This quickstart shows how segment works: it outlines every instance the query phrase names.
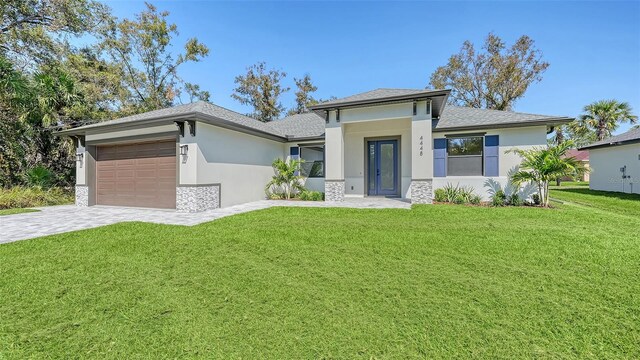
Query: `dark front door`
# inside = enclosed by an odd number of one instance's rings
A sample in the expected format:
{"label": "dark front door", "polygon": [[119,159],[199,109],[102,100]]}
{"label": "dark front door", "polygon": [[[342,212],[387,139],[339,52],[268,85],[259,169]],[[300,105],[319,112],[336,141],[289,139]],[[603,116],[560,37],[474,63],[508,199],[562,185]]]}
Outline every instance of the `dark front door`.
{"label": "dark front door", "polygon": [[381,140],[377,141],[368,141],[368,157],[367,161],[368,167],[368,195],[374,196],[379,195],[389,196],[390,195],[395,196],[399,195],[398,167],[398,140]]}

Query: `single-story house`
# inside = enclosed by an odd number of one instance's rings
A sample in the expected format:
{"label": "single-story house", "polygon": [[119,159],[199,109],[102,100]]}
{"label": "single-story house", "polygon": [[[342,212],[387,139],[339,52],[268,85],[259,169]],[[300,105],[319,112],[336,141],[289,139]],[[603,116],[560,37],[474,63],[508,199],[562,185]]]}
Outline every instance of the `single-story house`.
{"label": "single-story house", "polygon": [[581,148],[580,150],[588,150],[591,172],[589,184],[591,190],[599,190],[640,194],[640,128],[637,128]]}
{"label": "single-story house", "polygon": [[[589,160],[589,151],[585,150],[571,149],[566,152],[565,157],[570,158],[572,157],[581,162],[586,169],[590,169]],[[578,181],[582,181],[587,182],[589,181],[589,170],[579,176]],[[576,180],[570,176],[566,176],[561,179],[564,181],[571,181]]]}
{"label": "single-story house", "polygon": [[309,112],[266,123],[206,102],[197,102],[65,130],[61,133],[77,139],[77,172],[76,201],[79,206],[104,205],[168,208],[184,211],[199,211],[264,199],[264,187],[273,175],[272,163],[275,158],[295,157],[305,159],[305,164],[301,170],[306,179],[306,188],[325,192],[327,201],[341,201],[346,197],[383,196],[409,199],[413,203],[431,203],[434,189],[449,184],[471,186],[485,199],[489,197],[485,184],[489,181],[506,185],[509,172],[519,165],[520,157],[506,150],[546,145],[548,133],[552,127],[569,122],[572,118],[470,108],[447,105],[448,90],[379,89],[314,105]]}

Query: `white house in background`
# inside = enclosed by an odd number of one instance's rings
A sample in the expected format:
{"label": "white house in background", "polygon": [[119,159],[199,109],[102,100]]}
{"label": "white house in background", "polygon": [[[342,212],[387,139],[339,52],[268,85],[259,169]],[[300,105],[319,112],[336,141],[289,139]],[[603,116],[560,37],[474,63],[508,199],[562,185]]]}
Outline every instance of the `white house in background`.
{"label": "white house in background", "polygon": [[79,206],[104,205],[174,208],[180,211],[198,211],[264,199],[264,187],[273,174],[271,164],[275,158],[298,157],[306,160],[302,170],[307,188],[325,192],[327,201],[341,201],[346,197],[385,196],[410,199],[412,203],[431,203],[433,190],[449,184],[474,187],[477,193],[488,199],[486,183],[490,181],[507,184],[508,173],[520,164],[520,157],[506,151],[513,148],[522,149],[546,145],[546,137],[551,127],[569,122],[571,118],[459,107],[446,105],[449,90],[378,89],[313,106],[310,112],[266,123],[206,102],[188,104],[66,130],[61,133],[77,139],[77,174],[76,201]]}
{"label": "white house in background", "polygon": [[625,133],[592,144],[579,149],[589,151],[589,159],[591,171],[589,183],[592,190],[597,190],[610,191],[640,194],[640,129],[633,129]]}

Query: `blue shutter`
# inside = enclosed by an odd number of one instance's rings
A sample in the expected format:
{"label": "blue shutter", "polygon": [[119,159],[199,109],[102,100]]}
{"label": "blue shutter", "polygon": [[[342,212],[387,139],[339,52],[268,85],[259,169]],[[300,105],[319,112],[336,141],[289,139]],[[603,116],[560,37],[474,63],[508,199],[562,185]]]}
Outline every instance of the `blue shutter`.
{"label": "blue shutter", "polygon": [[434,149],[433,153],[434,159],[434,177],[446,177],[447,170],[446,167],[447,143],[447,139],[434,139]]}
{"label": "blue shutter", "polygon": [[[296,160],[300,159],[300,148],[298,147],[290,147],[290,159],[292,160]],[[296,171],[295,174],[296,176],[299,175],[299,171]]]}
{"label": "blue shutter", "polygon": [[499,176],[499,135],[490,135],[485,137],[485,144],[484,148],[485,160],[484,158],[485,164],[484,176],[490,177]]}

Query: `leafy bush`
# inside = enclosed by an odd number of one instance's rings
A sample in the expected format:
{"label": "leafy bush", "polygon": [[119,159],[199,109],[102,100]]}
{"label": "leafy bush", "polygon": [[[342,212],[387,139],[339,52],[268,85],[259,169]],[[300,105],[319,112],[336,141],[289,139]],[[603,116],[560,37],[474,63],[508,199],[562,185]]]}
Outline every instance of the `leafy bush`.
{"label": "leafy bush", "polygon": [[291,197],[304,191],[305,189],[302,184],[302,176],[299,175],[300,165],[305,161],[292,159],[284,160],[277,157],[272,164],[274,171],[274,175],[269,183],[265,187],[265,193],[269,199],[279,198],[290,199]]}
{"label": "leafy bush", "polygon": [[74,199],[73,193],[60,188],[43,189],[42,187],[14,187],[10,189],[0,189],[0,209],[22,208],[42,206],[57,205],[73,203]]}
{"label": "leafy bush", "polygon": [[316,191],[310,191],[306,190],[308,191],[302,191],[299,196],[300,199],[306,201],[323,201],[324,199],[324,193]]}
{"label": "leafy bush", "polygon": [[439,188],[435,190],[434,195],[434,200],[437,202],[447,202],[447,198],[445,190],[443,188]]}
{"label": "leafy bush", "polygon": [[452,184],[448,184],[444,187],[435,190],[434,195],[434,200],[437,202],[443,202],[459,204],[480,204],[481,200],[480,196],[474,193],[474,187],[467,187],[453,186]]}
{"label": "leafy bush", "polygon": [[504,206],[506,202],[506,196],[503,190],[499,190],[494,193],[494,194],[491,201],[492,206]]}
{"label": "leafy bush", "polygon": [[536,205],[540,205],[540,198],[539,194],[533,194],[532,197],[533,203]]}
{"label": "leafy bush", "polygon": [[511,206],[520,206],[524,205],[524,203],[523,198],[522,200],[516,192],[509,197],[509,201],[508,201]]}
{"label": "leafy bush", "polygon": [[50,170],[45,167],[41,165],[31,168],[27,173],[27,181],[28,185],[34,187],[47,188],[51,186],[53,179],[53,175]]}

